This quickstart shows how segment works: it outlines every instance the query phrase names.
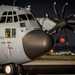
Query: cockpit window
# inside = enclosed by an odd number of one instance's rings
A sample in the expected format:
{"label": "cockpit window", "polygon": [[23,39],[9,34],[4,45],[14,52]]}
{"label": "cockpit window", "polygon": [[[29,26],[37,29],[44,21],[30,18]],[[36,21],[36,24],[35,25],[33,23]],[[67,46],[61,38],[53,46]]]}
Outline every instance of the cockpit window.
{"label": "cockpit window", "polygon": [[10,11],[9,10],[8,15],[12,15],[12,11]]}
{"label": "cockpit window", "polygon": [[19,21],[23,21],[28,19],[26,17],[25,14],[21,14],[23,15],[18,15],[19,19]]}
{"label": "cockpit window", "polygon": [[[18,22],[18,19],[16,11],[6,11],[4,12],[3,12],[2,16],[0,18],[0,23],[9,23]],[[22,16],[18,16],[22,19],[25,20],[26,18],[24,15]]]}
{"label": "cockpit window", "polygon": [[29,20],[34,20],[33,16],[31,14],[27,14]]}
{"label": "cockpit window", "polygon": [[17,12],[13,11],[13,15],[17,14],[15,13]]}
{"label": "cockpit window", "polygon": [[7,19],[7,23],[12,23],[13,21],[12,16],[8,16]]}
{"label": "cockpit window", "polygon": [[14,16],[14,22],[18,22],[18,20],[17,16]]}
{"label": "cockpit window", "polygon": [[1,17],[0,19],[0,23],[5,23],[6,19],[6,17]]}
{"label": "cockpit window", "polygon": [[7,15],[7,12],[5,12],[1,15]]}

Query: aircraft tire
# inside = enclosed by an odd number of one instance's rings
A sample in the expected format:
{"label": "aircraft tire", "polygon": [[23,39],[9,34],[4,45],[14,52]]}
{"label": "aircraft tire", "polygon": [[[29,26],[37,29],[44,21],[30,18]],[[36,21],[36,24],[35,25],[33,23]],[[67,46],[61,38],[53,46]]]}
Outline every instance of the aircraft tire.
{"label": "aircraft tire", "polygon": [[6,75],[14,75],[16,73],[16,69],[15,64],[8,64],[10,65],[5,65],[4,67],[4,71]]}

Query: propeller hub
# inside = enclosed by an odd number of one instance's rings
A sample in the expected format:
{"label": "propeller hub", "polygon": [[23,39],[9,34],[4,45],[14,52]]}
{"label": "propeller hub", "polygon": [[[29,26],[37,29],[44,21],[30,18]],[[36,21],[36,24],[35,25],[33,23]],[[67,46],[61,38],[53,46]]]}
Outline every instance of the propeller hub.
{"label": "propeller hub", "polygon": [[67,21],[63,20],[61,20],[60,22],[59,20],[58,26],[62,27],[66,27],[68,25]]}

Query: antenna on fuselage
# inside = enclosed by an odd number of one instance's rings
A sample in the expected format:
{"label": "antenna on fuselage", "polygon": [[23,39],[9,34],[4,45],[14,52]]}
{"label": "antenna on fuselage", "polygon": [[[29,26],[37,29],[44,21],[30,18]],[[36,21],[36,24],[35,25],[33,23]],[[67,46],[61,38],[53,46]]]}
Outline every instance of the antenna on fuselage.
{"label": "antenna on fuselage", "polygon": [[17,3],[17,1],[15,0],[13,0],[13,6],[18,6]]}

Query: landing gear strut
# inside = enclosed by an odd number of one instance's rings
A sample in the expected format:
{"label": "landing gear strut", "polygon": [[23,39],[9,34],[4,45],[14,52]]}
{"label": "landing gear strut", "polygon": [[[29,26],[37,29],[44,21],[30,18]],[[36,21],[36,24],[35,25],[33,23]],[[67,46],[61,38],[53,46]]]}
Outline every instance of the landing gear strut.
{"label": "landing gear strut", "polygon": [[18,66],[18,74],[22,74],[23,75],[24,74],[24,70],[22,65],[18,65],[17,68]]}
{"label": "landing gear strut", "polygon": [[9,64],[4,66],[4,71],[6,75],[15,75],[17,73],[19,75],[19,74],[23,75],[23,66],[21,65],[17,65],[17,69],[15,65],[16,64]]}

